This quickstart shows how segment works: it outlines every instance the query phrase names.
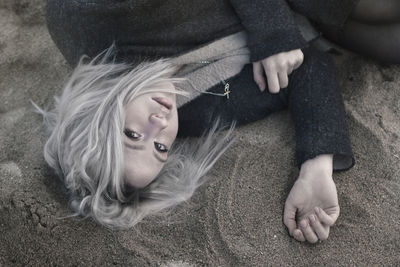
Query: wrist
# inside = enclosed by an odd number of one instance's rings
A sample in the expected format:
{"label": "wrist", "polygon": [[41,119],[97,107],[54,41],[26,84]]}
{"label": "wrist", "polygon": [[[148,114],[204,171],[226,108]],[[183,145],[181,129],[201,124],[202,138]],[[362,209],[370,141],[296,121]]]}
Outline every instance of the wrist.
{"label": "wrist", "polygon": [[315,179],[313,178],[320,179],[332,179],[333,169],[333,155],[331,154],[322,154],[324,155],[319,155],[316,157],[312,159],[310,159],[304,162],[301,166],[299,177],[299,179]]}

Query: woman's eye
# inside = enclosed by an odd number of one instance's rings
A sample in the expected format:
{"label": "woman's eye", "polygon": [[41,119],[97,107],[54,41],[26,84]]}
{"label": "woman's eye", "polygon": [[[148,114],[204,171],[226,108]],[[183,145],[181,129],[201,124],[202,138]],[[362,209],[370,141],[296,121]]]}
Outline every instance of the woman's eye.
{"label": "woman's eye", "polygon": [[154,143],[156,150],[160,152],[161,153],[166,153],[168,152],[168,148],[164,145],[160,143],[154,142]]}
{"label": "woman's eye", "polygon": [[134,131],[133,131],[126,129],[125,128],[124,133],[128,138],[135,140],[139,139],[141,136],[140,134]]}

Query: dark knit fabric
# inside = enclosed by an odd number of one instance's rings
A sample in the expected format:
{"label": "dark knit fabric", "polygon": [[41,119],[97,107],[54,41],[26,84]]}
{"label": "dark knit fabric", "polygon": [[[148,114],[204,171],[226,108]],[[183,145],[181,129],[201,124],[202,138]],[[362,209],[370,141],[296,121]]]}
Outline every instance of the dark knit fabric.
{"label": "dark knit fabric", "polygon": [[[252,77],[252,64],[247,64],[240,74],[228,80],[231,91],[230,98],[202,95],[179,109],[179,136],[198,136],[211,127],[218,117],[221,121],[223,126],[230,125],[233,120],[239,125],[259,120],[276,111],[289,108],[294,122],[296,134],[296,154],[299,167],[307,160],[322,154],[334,154],[334,170],[343,170],[351,168],[354,164],[351,147],[345,120],[345,113],[336,76],[336,71],[330,56],[313,48],[307,48],[303,49],[305,60],[301,67],[290,75],[289,87],[281,90],[279,94],[272,94],[267,90],[261,92]],[[222,93],[224,87],[220,85],[210,89],[210,91]]]}
{"label": "dark knit fabric", "polygon": [[314,25],[322,34],[328,33],[332,40],[338,40],[343,33],[343,27],[345,23],[349,17],[360,0],[287,0],[291,8],[300,14],[303,15],[312,21]]}
{"label": "dark knit fabric", "polygon": [[317,24],[321,24],[330,27],[338,29],[342,27],[360,0],[286,0],[292,9],[301,14],[305,16]]}
{"label": "dark knit fabric", "polygon": [[220,37],[242,30],[239,19],[227,1],[218,1],[208,0],[202,1],[188,0],[59,0],[47,0],[47,15],[48,27],[53,39],[71,65],[75,65],[82,54],[86,54],[92,58],[115,42],[126,60],[151,59],[158,57],[169,57],[191,49]]}
{"label": "dark knit fabric", "polygon": [[[236,0],[212,1],[178,0],[47,0],[47,20],[51,36],[69,63],[74,66],[83,54],[94,57],[115,42],[118,50],[119,59],[129,62],[162,57],[172,57],[197,48],[217,39],[244,30],[247,34],[251,60],[256,61],[277,53],[299,48],[303,48],[306,44],[295,23],[288,4],[297,11],[322,22],[329,15],[338,19],[332,21],[334,25],[341,26],[344,18],[349,14],[350,0],[326,0],[322,1],[300,0],[254,0],[250,1]],[[236,119],[240,125],[263,118],[272,112],[288,107],[292,114],[296,130],[297,156],[299,166],[305,161],[321,154],[335,154],[334,169],[348,169],[354,164],[346,125],[344,110],[332,63],[326,54],[307,48],[305,52],[305,60],[301,67],[292,73],[288,88],[275,95],[270,94],[267,90],[262,94],[253,80],[252,65],[246,65],[240,73],[228,81],[232,92],[229,100],[222,97],[202,95],[179,109],[180,123],[180,135],[197,135],[208,129],[216,117],[221,117],[227,124]],[[221,91],[221,86],[217,85],[209,90],[214,91]]]}
{"label": "dark knit fabric", "polygon": [[248,42],[251,53],[251,60],[256,61],[276,53],[304,47],[305,43],[290,13],[287,3],[283,0],[266,1],[262,0],[254,0],[250,1],[234,0],[217,1],[211,0],[121,0],[47,0],[47,15],[48,27],[53,39],[69,63],[74,67],[82,54],[86,54],[92,58],[115,42],[120,52],[121,58],[131,61],[175,56],[211,41],[245,29],[248,34]]}
{"label": "dark knit fabric", "polygon": [[248,36],[248,46],[251,53],[250,57],[250,61],[253,62],[261,60],[270,56],[284,51],[288,51],[304,47],[306,43],[301,34],[295,22],[288,5],[285,0],[274,0],[264,1],[266,0],[254,1],[231,0],[232,5],[237,13],[243,26]]}
{"label": "dark knit fabric", "polygon": [[92,58],[115,42],[120,51],[121,58],[131,61],[175,56],[211,41],[245,29],[248,35],[248,45],[251,52],[251,62],[257,61],[277,53],[304,47],[305,43],[290,13],[289,4],[292,9],[319,24],[336,30],[341,28],[359,0],[254,0],[250,1],[236,0],[215,1],[211,0],[102,0],[47,0],[47,18],[49,30],[53,39],[69,63],[74,67],[83,53]]}

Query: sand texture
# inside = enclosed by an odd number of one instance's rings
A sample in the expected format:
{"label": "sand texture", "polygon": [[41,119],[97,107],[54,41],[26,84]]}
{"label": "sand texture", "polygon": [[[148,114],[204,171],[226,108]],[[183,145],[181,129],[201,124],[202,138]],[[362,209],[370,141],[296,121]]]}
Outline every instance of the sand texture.
{"label": "sand texture", "polygon": [[285,199],[298,173],[294,157],[294,132],[289,113],[285,111],[275,114],[264,120],[238,129],[236,143],[217,164],[209,175],[209,182],[198,191],[189,203],[179,206],[167,219],[149,218],[134,229],[126,231],[111,231],[97,225],[90,220],[60,218],[70,214],[59,181],[45,163],[42,154],[43,141],[42,117],[33,110],[30,99],[43,107],[51,107],[53,96],[59,92],[71,70],[51,40],[45,25],[44,0],[0,0],[0,266],[96,266],[105,265],[128,266],[368,266],[400,266],[400,66],[385,66],[349,53],[336,57],[356,162],[356,166],[349,171],[334,174],[342,212],[327,241],[316,245],[299,243],[289,237],[281,219]]}

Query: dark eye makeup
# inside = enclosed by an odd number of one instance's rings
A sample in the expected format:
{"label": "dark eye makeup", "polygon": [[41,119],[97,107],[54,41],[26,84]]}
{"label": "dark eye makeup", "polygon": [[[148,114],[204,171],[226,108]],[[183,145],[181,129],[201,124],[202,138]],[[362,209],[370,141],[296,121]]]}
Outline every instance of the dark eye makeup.
{"label": "dark eye makeup", "polygon": [[134,131],[128,130],[130,129],[125,129],[124,132],[125,135],[129,138],[133,140],[138,140],[141,136],[140,134]]}
{"label": "dark eye makeup", "polygon": [[[126,130],[125,128],[124,133],[129,139],[137,141],[138,140],[142,137],[142,135],[134,131],[127,129]],[[156,150],[160,153],[167,153],[169,150],[166,146],[160,143],[156,142],[154,142],[154,146]]]}
{"label": "dark eye makeup", "polygon": [[167,153],[169,151],[167,147],[164,145],[160,143],[156,142],[154,142],[155,149],[159,152],[162,153]]}

